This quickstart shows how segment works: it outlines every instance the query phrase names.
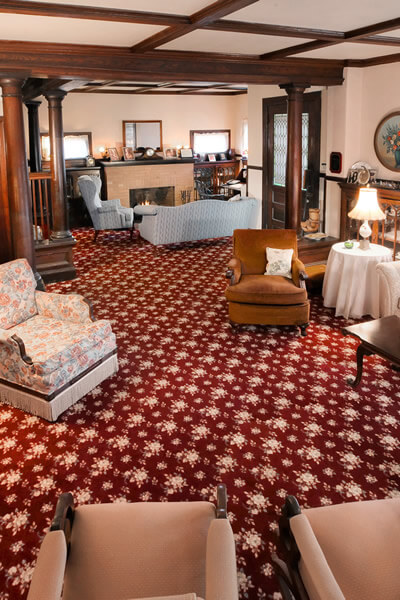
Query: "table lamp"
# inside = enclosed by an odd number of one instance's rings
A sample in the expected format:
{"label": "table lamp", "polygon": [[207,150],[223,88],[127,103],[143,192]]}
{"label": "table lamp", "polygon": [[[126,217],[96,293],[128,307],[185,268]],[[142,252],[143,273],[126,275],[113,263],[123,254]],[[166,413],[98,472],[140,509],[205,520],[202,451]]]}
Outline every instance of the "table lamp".
{"label": "table lamp", "polygon": [[360,236],[365,239],[360,240],[359,247],[363,250],[368,250],[370,246],[368,239],[372,232],[368,222],[370,220],[385,220],[385,214],[379,206],[377,196],[377,190],[373,188],[360,188],[358,200],[355,206],[348,214],[350,218],[363,221],[359,231]]}

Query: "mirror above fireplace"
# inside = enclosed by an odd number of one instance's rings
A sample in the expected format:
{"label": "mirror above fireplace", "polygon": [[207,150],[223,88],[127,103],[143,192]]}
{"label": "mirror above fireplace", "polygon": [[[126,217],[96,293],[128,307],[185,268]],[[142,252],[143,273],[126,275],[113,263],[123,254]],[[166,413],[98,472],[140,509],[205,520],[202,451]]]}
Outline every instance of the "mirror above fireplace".
{"label": "mirror above fireplace", "polygon": [[136,151],[139,149],[149,147],[160,151],[163,149],[162,144],[162,120],[149,120],[145,121],[131,120],[123,120],[123,143],[125,147],[129,147]]}

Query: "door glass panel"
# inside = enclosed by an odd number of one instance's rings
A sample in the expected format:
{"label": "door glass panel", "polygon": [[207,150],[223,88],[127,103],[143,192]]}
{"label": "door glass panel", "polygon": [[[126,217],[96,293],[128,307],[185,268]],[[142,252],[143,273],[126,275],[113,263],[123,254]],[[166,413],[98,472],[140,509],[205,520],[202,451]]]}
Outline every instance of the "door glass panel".
{"label": "door glass panel", "polygon": [[[287,114],[274,114],[274,162],[273,185],[278,186],[285,186],[286,178],[287,143]],[[309,126],[309,113],[302,113],[302,167],[303,173],[308,167],[308,148]]]}
{"label": "door glass panel", "polygon": [[278,186],[285,186],[287,150],[287,114],[274,114],[274,154],[273,185]]}
{"label": "door glass panel", "polygon": [[[309,113],[302,113],[302,174],[308,169],[308,151],[309,129]],[[302,182],[304,182],[304,177],[302,177]],[[303,186],[302,184],[302,188],[305,189]]]}

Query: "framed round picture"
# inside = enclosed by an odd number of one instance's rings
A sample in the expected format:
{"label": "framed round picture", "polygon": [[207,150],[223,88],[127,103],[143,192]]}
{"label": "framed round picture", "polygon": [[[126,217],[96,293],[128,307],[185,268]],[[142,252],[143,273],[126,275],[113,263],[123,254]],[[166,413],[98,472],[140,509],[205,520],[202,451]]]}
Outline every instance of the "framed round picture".
{"label": "framed round picture", "polygon": [[395,112],[386,116],[379,124],[376,130],[374,140],[374,145],[376,154],[380,162],[388,169],[396,172],[400,172],[400,112]]}

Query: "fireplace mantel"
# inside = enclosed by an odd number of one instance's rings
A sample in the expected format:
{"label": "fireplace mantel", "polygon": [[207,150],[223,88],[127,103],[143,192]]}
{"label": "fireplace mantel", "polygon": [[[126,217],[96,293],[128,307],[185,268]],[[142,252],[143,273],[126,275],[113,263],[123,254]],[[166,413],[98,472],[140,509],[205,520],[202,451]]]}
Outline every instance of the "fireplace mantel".
{"label": "fireplace mantel", "polygon": [[194,176],[194,159],[150,160],[111,162],[101,162],[103,181],[103,188],[107,199],[120,199],[122,206],[130,207],[130,189],[138,189],[166,187],[174,186],[174,205],[182,204],[182,198],[190,189],[193,198]]}
{"label": "fireplace mantel", "polygon": [[99,161],[99,163],[103,168],[105,167],[109,168],[112,167],[131,166],[156,165],[162,165],[185,164],[192,164],[196,161],[192,158],[188,159],[162,159],[147,159],[124,161]]}

